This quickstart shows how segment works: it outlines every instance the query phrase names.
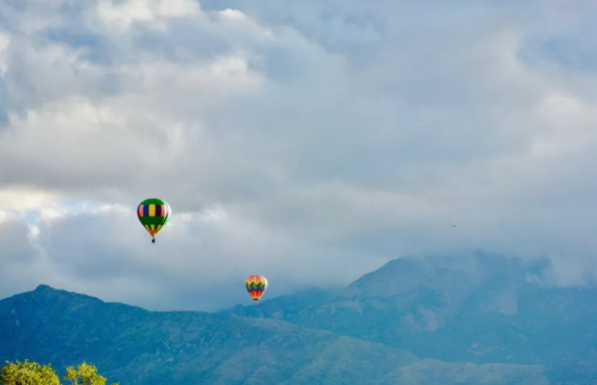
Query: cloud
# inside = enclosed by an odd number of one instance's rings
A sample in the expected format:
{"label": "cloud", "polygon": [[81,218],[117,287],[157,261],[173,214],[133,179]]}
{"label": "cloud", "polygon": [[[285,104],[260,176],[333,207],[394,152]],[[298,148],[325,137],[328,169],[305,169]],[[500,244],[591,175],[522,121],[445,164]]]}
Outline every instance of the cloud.
{"label": "cloud", "polygon": [[[560,50],[545,42],[564,41],[590,64],[590,45],[574,24],[592,25],[594,9],[584,2],[515,5],[492,2],[384,1],[281,2],[123,0],[78,2],[56,1],[0,4],[0,223],[16,242],[0,246],[4,281],[0,294],[8,294],[44,283],[153,308],[214,309],[248,299],[241,286],[245,276],[258,273],[270,276],[272,296],[309,286],[340,286],[394,257],[435,253],[455,253],[480,248],[529,258],[548,255],[555,261],[552,281],[559,284],[591,284],[597,245],[590,241],[597,186],[591,177],[595,162],[595,75],[578,65],[562,65]],[[171,221],[153,246],[135,218],[134,207],[149,196],[163,197],[175,210]]]}
{"label": "cloud", "polygon": [[118,2],[111,1],[99,2],[97,5],[97,14],[100,20],[111,26],[115,26],[121,29],[127,29],[134,23],[142,23],[155,24],[156,21],[174,17],[187,17],[201,14],[201,10],[199,4],[192,0],[176,0],[172,1],[158,0],[132,0],[134,1]]}

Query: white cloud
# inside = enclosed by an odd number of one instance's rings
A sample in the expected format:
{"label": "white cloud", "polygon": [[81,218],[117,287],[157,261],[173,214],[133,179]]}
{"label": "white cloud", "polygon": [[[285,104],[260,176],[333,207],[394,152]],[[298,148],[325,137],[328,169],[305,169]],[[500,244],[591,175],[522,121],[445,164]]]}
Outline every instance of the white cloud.
{"label": "white cloud", "polygon": [[10,212],[6,211],[0,211],[0,224],[7,221],[10,217]]}
{"label": "white cloud", "polygon": [[[112,0],[97,3],[97,13],[100,19],[111,27],[117,27],[123,31],[131,27],[133,23],[139,22],[148,24],[152,22],[156,23],[166,18],[201,15],[201,11],[199,3],[193,0],[129,0],[122,2],[115,2]],[[163,23],[158,25],[163,27]]]}
{"label": "white cloud", "polygon": [[0,189],[0,209],[10,210],[23,213],[23,212],[33,210],[40,210],[50,203],[54,202],[60,197],[53,193],[45,191],[26,188],[24,187],[15,187],[11,188]]}
{"label": "white cloud", "polygon": [[4,33],[0,33],[0,75],[4,75],[6,73],[7,69],[6,59],[8,54],[7,51],[10,45],[11,41],[9,35]]}
{"label": "white cloud", "polygon": [[[26,12],[1,3],[0,12],[8,22],[0,37],[0,108],[8,120],[0,130],[0,221],[24,242],[14,250],[7,271],[17,277],[1,286],[4,293],[43,282],[150,307],[211,308],[241,300],[245,294],[233,285],[255,270],[274,276],[278,294],[306,285],[342,285],[390,259],[404,254],[447,253],[477,248],[520,255],[581,255],[569,271],[558,265],[567,283],[596,258],[597,246],[582,240],[595,224],[589,208],[596,203],[597,183],[590,178],[595,161],[595,79],[589,74],[539,65],[548,59],[536,54],[531,63],[523,54],[532,40],[545,33],[549,20],[537,16],[532,5],[515,20],[497,4],[384,3],[376,7],[363,1],[287,3],[271,2],[202,6],[193,0],[136,0],[77,3],[57,1],[28,3]],[[169,202],[175,212],[154,246],[134,216],[135,205],[150,196],[160,196]],[[194,299],[192,294],[206,285],[216,288],[214,298]],[[15,260],[29,260],[31,271],[26,270]],[[573,11],[565,17],[587,17]]]}
{"label": "white cloud", "polygon": [[242,12],[238,10],[228,8],[224,10],[219,12],[222,17],[227,19],[236,20],[244,20],[248,17]]}

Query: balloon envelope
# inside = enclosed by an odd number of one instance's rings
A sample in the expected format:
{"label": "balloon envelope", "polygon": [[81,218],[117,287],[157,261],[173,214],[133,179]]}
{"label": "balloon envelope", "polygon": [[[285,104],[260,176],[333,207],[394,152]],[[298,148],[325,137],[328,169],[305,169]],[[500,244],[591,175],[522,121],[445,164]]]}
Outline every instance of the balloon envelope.
{"label": "balloon envelope", "polygon": [[141,223],[155,241],[155,235],[157,235],[168,222],[171,212],[170,206],[164,200],[157,198],[143,200],[137,209],[137,214]]}
{"label": "balloon envelope", "polygon": [[259,300],[266,290],[268,284],[267,279],[263,276],[256,275],[252,275],[247,278],[245,282],[246,288],[250,296],[251,296],[257,305],[257,300]]}

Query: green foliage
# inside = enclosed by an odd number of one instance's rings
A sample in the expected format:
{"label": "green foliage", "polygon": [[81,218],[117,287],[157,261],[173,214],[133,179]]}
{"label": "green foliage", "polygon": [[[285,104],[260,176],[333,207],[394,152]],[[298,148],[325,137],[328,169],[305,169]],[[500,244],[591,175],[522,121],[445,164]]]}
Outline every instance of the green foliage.
{"label": "green foliage", "polygon": [[[84,362],[75,369],[73,366],[67,367],[67,372],[64,377],[65,380],[69,381],[69,384],[74,385],[106,385],[107,379],[97,373],[97,368]],[[119,385],[117,382],[111,385]]]}
{"label": "green foliage", "polygon": [[[5,366],[0,369],[0,385],[61,385],[60,379],[50,365],[43,366],[36,362],[31,362],[27,360],[23,362],[17,361],[16,363],[8,362]],[[67,368],[67,372],[63,378],[68,381],[68,385],[106,385],[107,379],[97,373],[97,368],[84,362],[75,369],[73,366]],[[116,382],[114,385],[120,385]]]}
{"label": "green foliage", "polygon": [[0,369],[0,384],[7,385],[60,385],[60,381],[54,370],[48,365],[41,365],[35,362],[30,362],[27,360],[23,362],[17,360],[16,363],[7,362],[7,365]]}

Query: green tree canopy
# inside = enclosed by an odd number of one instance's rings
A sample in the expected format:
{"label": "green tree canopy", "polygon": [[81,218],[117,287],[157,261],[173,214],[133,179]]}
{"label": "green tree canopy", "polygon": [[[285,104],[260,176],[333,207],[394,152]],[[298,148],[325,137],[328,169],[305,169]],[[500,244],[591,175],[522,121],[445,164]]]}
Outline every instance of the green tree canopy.
{"label": "green tree canopy", "polygon": [[5,385],[60,385],[60,379],[50,365],[41,365],[35,362],[31,362],[27,360],[23,362],[17,360],[16,363],[8,362],[5,366],[0,369],[0,384]]}
{"label": "green tree canopy", "polygon": [[[23,362],[17,360],[16,363],[8,362],[0,370],[0,385],[61,385],[60,379],[50,365],[40,365],[39,363],[26,360]],[[72,366],[68,367],[63,379],[67,380],[69,385],[106,385],[107,379],[97,373],[97,367],[84,362],[76,368]],[[117,382],[111,385],[119,385]]]}
{"label": "green tree canopy", "polygon": [[[76,370],[73,366],[67,367],[67,372],[64,377],[65,380],[69,381],[69,384],[74,385],[106,385],[107,379],[97,373],[97,368],[84,362],[83,363],[76,368]],[[117,382],[111,385],[119,385]]]}

